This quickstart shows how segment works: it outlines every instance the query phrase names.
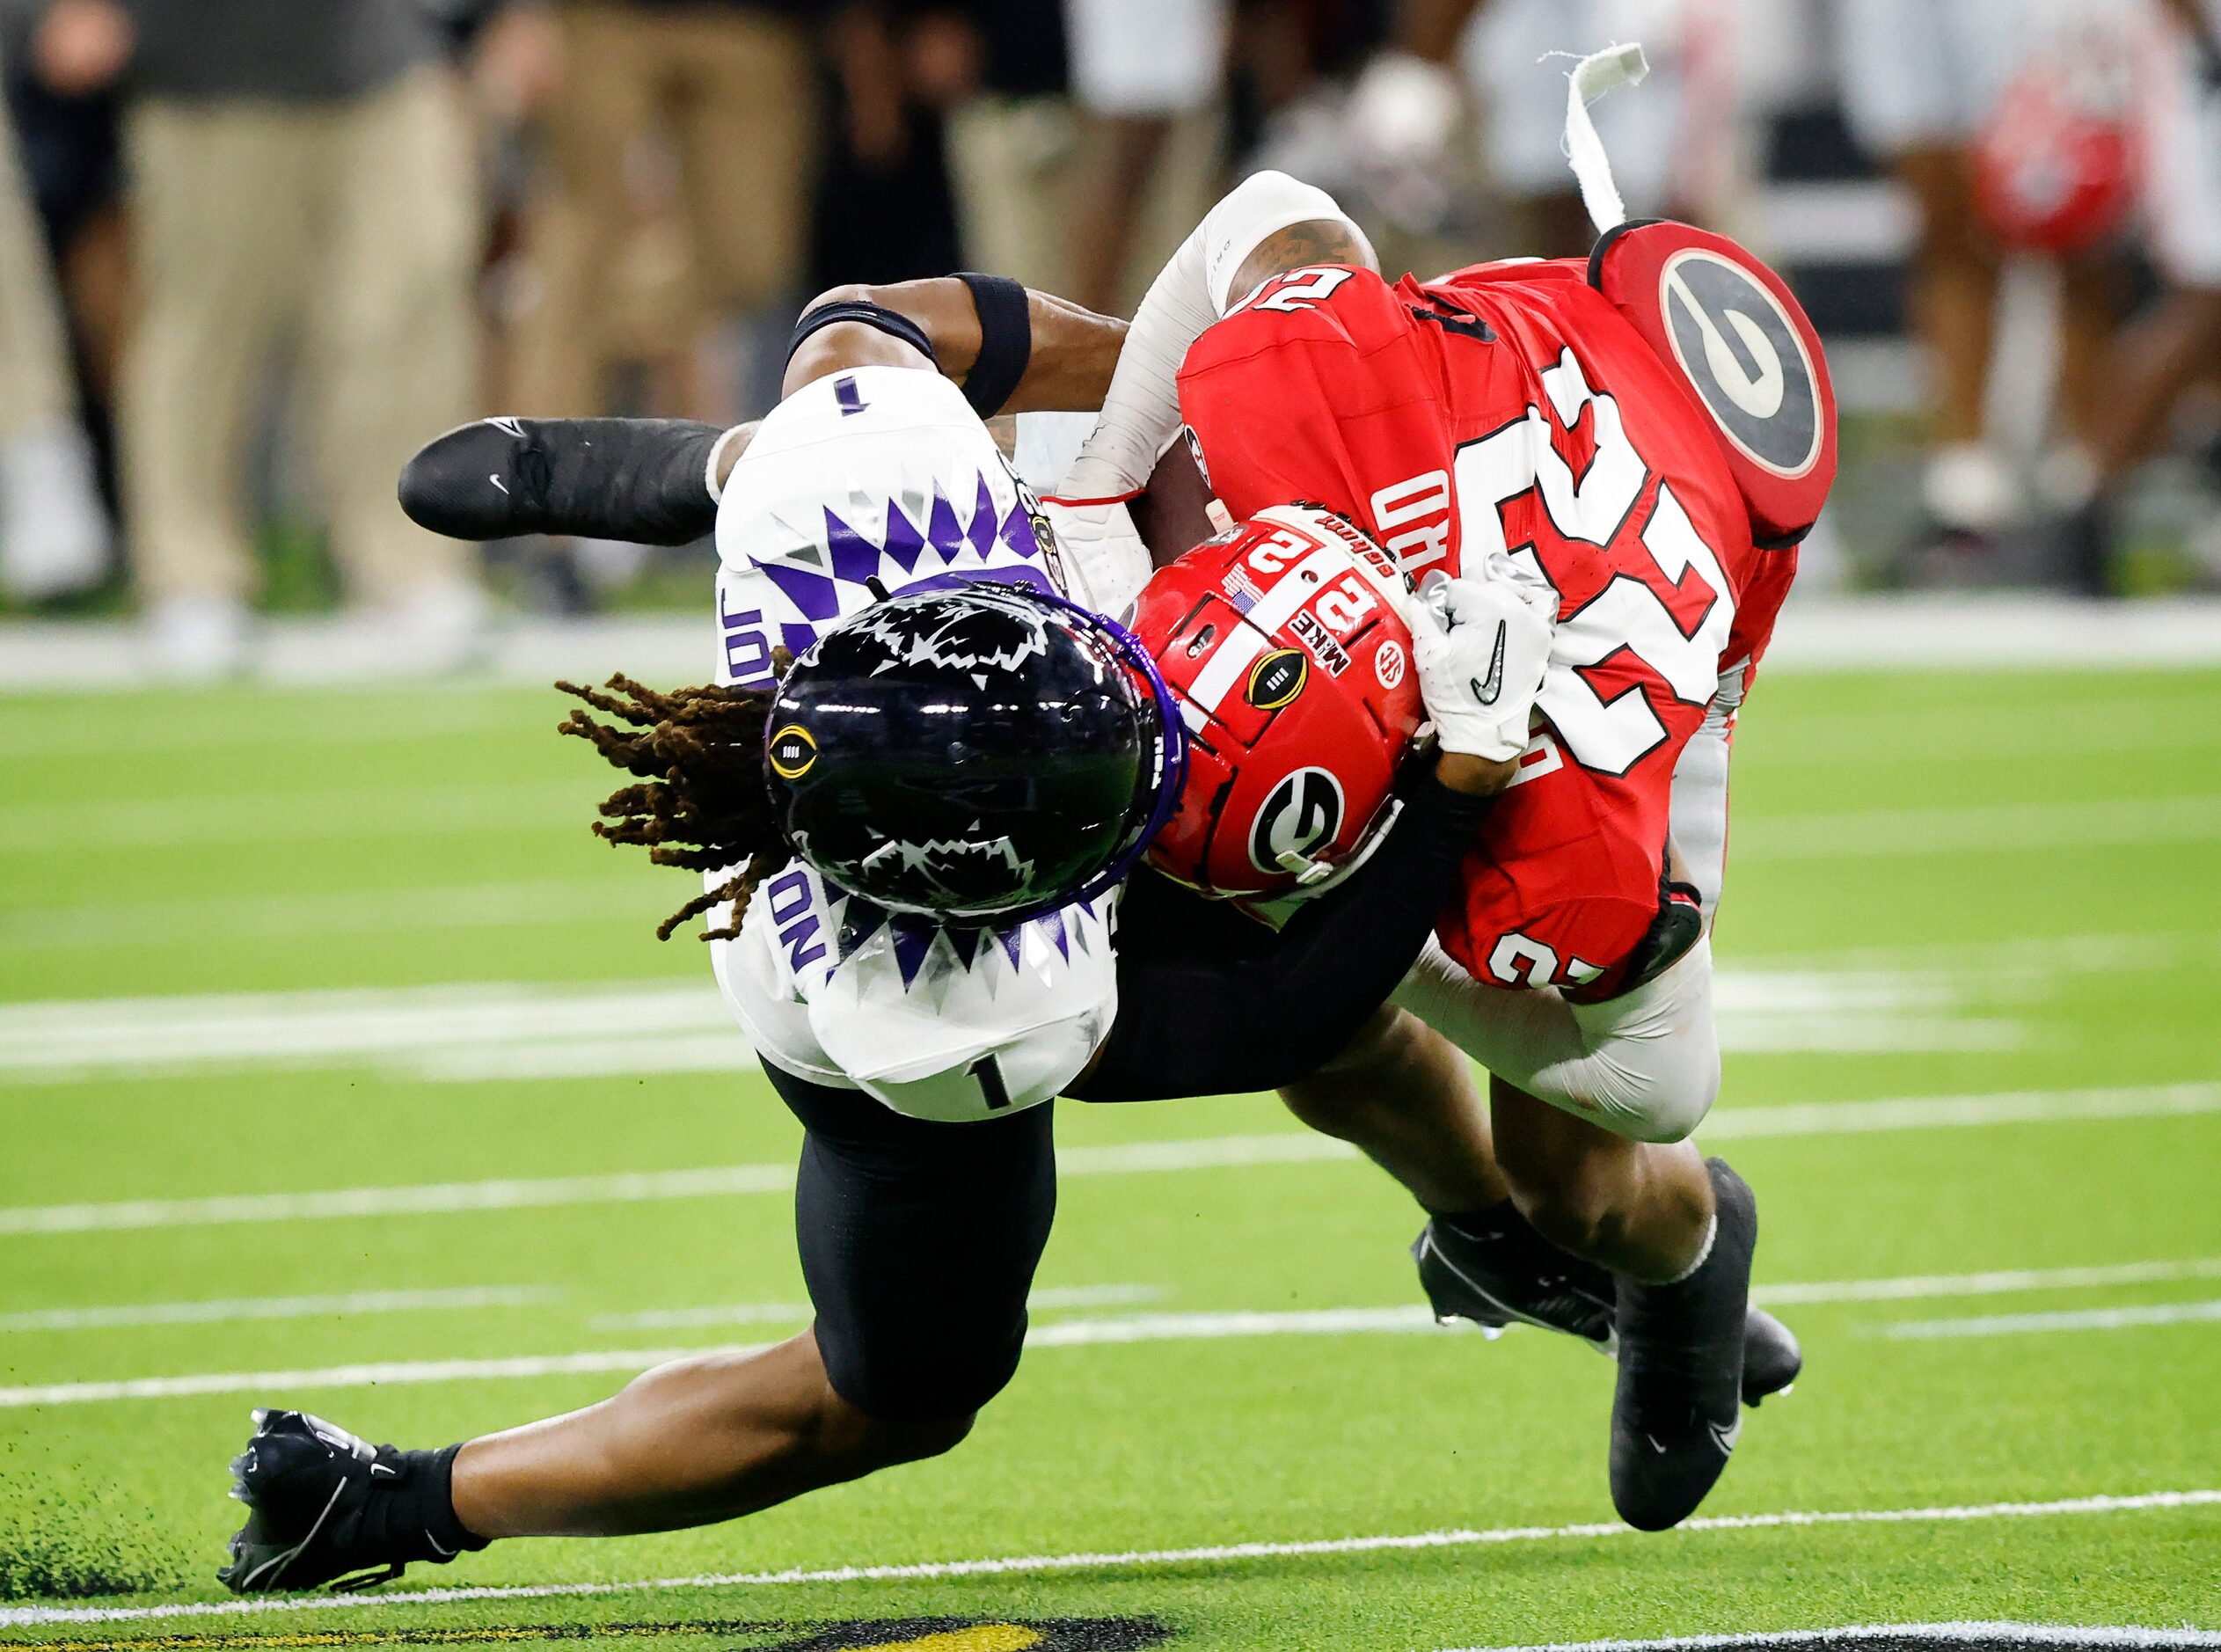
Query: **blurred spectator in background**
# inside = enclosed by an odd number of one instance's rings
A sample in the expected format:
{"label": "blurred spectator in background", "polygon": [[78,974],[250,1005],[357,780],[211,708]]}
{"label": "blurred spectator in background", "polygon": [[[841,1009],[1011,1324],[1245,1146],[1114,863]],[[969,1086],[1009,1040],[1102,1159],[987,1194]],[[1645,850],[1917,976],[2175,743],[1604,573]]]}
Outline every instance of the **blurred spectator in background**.
{"label": "blurred spectator in background", "polygon": [[941,22],[965,30],[970,42],[940,41],[938,50],[970,53],[971,88],[953,105],[947,125],[949,157],[966,258],[981,270],[1005,274],[1041,290],[1070,295],[1078,281],[1072,225],[1079,197],[1082,145],[1070,85],[1064,9],[1054,0],[969,0]]}
{"label": "blurred spectator in background", "polygon": [[[1860,142],[1890,166],[1916,204],[1919,233],[1912,288],[1912,325],[1931,372],[1932,451],[1923,486],[1925,508],[1935,527],[1948,534],[1988,535],[2018,515],[2022,504],[2017,477],[1989,435],[1987,408],[2005,247],[1976,201],[1976,143],[2017,83],[2044,97],[2052,84],[2122,65],[2131,44],[2122,27],[2137,8],[2111,0],[1840,0],[1839,56],[1846,113]],[[2105,357],[2117,309],[2114,250],[2109,245],[2059,257],[2059,420],[2038,481],[2052,504],[2068,503],[2088,490],[2092,446],[2106,420]]]}
{"label": "blurred spectator in background", "polygon": [[969,42],[950,38],[951,26],[934,7],[891,0],[851,0],[833,9],[823,36],[836,93],[815,194],[808,286],[814,291],[851,281],[887,282],[939,274],[963,265],[953,190],[945,156],[942,106],[963,97],[971,75]]}
{"label": "blurred spectator in background", "polygon": [[[1398,9],[1392,45],[1370,63],[1355,85],[1349,109],[1353,139],[1378,172],[1394,180],[1399,173],[1440,174],[1450,157],[1450,142],[1469,112],[1477,121],[1488,179],[1516,209],[1521,249],[1545,256],[1584,256],[1596,238],[1561,148],[1568,69],[1580,57],[1618,41],[1640,41],[1652,70],[1639,95],[1603,99],[1593,113],[1631,213],[1716,223],[1736,173],[1737,48],[1745,0],[1407,0]],[[1407,175],[1387,187],[1417,202],[1430,192]]]}
{"label": "blurred spectator in background", "polygon": [[104,577],[110,559],[110,530],[98,493],[91,447],[77,420],[77,400],[47,250],[9,121],[0,118],[0,591],[15,601],[37,602],[87,589]]}
{"label": "blurred spectator in background", "polygon": [[[471,291],[479,249],[473,136],[439,21],[416,0],[49,0],[37,23],[36,66],[52,85],[82,91],[123,78],[132,99],[128,131],[138,312],[125,356],[120,428],[125,498],[137,581],[149,609],[150,665],[180,676],[221,675],[242,665],[257,570],[245,497],[248,459],[277,346],[298,333],[303,342],[305,419],[332,551],[353,602],[391,629],[394,662],[440,669],[475,649],[485,606],[464,548],[415,530],[393,507],[392,477],[423,435],[468,416],[478,352]],[[520,54],[530,34],[495,24],[481,50]]]}
{"label": "blurred spectator in background", "polygon": [[[2159,442],[2177,404],[2193,386],[2221,371],[2221,0],[2155,0],[2156,22],[2143,101],[2146,220],[2156,264],[2169,289],[2158,305],[2125,333],[2107,370],[2108,415],[2093,435],[2095,473],[2091,495],[2071,525],[2071,572],[2088,595],[2117,594],[2117,514],[2122,484]],[[2221,583],[2221,529],[2210,520],[2194,537],[2192,548],[2208,583]]]}
{"label": "blurred spectator in background", "polygon": [[[791,303],[801,284],[820,123],[818,78],[807,13],[827,9],[794,0],[555,0],[564,67],[559,91],[539,106],[544,163],[528,210],[526,294],[512,340],[509,398],[543,415],[593,415],[613,410],[611,368],[639,351],[626,325],[624,283],[642,216],[640,179],[661,161],[670,166],[679,268],[653,307],[655,353],[690,365],[719,325]],[[742,398],[733,382],[705,384],[684,365],[674,379],[688,404],[655,411],[720,421],[736,416]]]}
{"label": "blurred spectator in background", "polygon": [[1070,223],[1076,275],[1070,296],[1101,312],[1129,315],[1161,263],[1216,200],[1220,175],[1220,134],[1231,0],[1064,0],[1072,86],[1087,121],[1084,132],[1085,165],[1080,208]]}

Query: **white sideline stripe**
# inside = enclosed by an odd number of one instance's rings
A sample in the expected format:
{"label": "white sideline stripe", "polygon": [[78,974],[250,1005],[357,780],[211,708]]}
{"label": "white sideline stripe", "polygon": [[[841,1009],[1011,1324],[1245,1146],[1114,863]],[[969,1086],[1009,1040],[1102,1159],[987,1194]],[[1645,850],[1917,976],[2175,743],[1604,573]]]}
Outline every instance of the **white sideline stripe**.
{"label": "white sideline stripe", "polygon": [[1956,1620],[1952,1622],[1859,1625],[1819,1629],[1746,1634],[1723,1634],[1641,1640],[1604,1640],[1508,1648],[1487,1646],[1447,1648],[1443,1652],[1702,1652],[1705,1648],[1753,1646],[1793,1648],[1823,1641],[1888,1640],[1904,1635],[1988,1645],[2000,1640],[2070,1647],[2132,1647],[2157,1648],[2221,1646],[2221,1632],[2184,1628],[2157,1628],[2139,1626],[2058,1626],[2000,1621]]}
{"label": "white sideline stripe", "polygon": [[[455,1360],[367,1363],[315,1369],[251,1372],[208,1372],[176,1376],[0,1387],[0,1409],[296,1390],[515,1379],[588,1373],[636,1372],[671,1361],[713,1352],[748,1352],[763,1344],[735,1349],[700,1345],[672,1349],[584,1350],[570,1354]],[[1028,1328],[1028,1349],[1269,1336],[1429,1332],[1443,1329],[1427,1309],[1414,1305],[1380,1308],[1118,1315],[1101,1319],[1069,1320]]]}
{"label": "white sideline stripe", "polygon": [[1918,1319],[1896,1322],[1885,1327],[1882,1334],[1892,1339],[1920,1340],[2093,1330],[2112,1330],[2176,1324],[2221,1321],[2221,1299],[2194,1303],[2141,1305],[1952,1319]]}
{"label": "white sideline stripe", "polygon": [[1789,1283],[1753,1286],[1753,1299],[1769,1305],[1796,1305],[2001,1294],[2221,1277],[2221,1257],[2042,1269],[2000,1270],[1951,1275],[1896,1276],[1859,1281]]}
{"label": "white sideline stripe", "polygon": [[[785,1192],[793,1184],[791,1165],[759,1164],[683,1170],[180,1199],[0,1207],[0,1236],[503,1210]],[[1799,1104],[1716,1113],[1700,1128],[1705,1139],[1790,1137],[2027,1122],[2202,1115],[2221,1111],[2221,1082]],[[1358,1151],[1345,1143],[1304,1130],[1060,1149],[1059,1173],[1065,1177],[1355,1159]]]}
{"label": "white sideline stripe", "polygon": [[0,1333],[55,1331],[283,1319],[355,1314],[532,1305],[557,1300],[562,1293],[553,1288],[503,1286],[376,1291],[41,1310],[0,1313]]}
{"label": "white sideline stripe", "polygon": [[[1501,1544],[1629,1537],[1633,1530],[1615,1521],[1545,1526],[1438,1530],[1415,1533],[1287,1541],[1260,1541],[1166,1549],[1092,1552],[677,1576],[614,1582],[439,1588],[397,1591],[189,1602],[145,1606],[0,1608],[0,1626],[172,1619],[307,1611],[341,1611],[486,1599],[537,1599],[730,1588],[1038,1574],[1292,1557],[1465,1547]],[[1697,1533],[1839,1525],[1948,1523],[2175,1509],[2221,1505],[2221,1489],[2196,1489],[1889,1509],[1797,1510],[1694,1517],[1648,1543],[1671,1543]]]}
{"label": "white sideline stripe", "polygon": [[1737,825],[1733,853],[1736,861],[1797,861],[1869,856],[1934,855],[2017,850],[2206,841],[2221,837],[2221,794],[2203,795],[1752,816]]}

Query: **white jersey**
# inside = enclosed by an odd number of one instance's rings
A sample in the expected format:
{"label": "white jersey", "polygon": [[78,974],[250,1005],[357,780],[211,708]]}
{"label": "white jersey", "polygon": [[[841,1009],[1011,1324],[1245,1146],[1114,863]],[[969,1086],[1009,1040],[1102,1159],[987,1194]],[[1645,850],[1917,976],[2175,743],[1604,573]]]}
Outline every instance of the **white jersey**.
{"label": "white jersey", "polygon": [[[832,888],[799,860],[766,881],[752,899],[736,941],[712,943],[718,982],[761,1056],[782,1069],[830,1087],[859,1089],[906,1115],[975,1121],[1051,1100],[1079,1073],[1108,1029],[1117,1008],[1110,893],[1001,932],[945,929],[929,920],[888,912]],[[1062,575],[1034,530],[1035,504],[956,386],[932,371],[876,365],[837,372],[798,390],[765,418],[725,487],[717,525],[720,683],[768,683],[776,646],[800,654],[827,627],[887,596],[989,578],[1062,590]]]}

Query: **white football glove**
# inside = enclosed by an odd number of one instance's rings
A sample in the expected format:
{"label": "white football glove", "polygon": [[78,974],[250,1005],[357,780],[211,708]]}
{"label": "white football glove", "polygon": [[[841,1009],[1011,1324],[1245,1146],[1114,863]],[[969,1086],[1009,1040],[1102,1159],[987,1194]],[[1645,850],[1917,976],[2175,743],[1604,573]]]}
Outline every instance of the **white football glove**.
{"label": "white football glove", "polygon": [[1528,744],[1534,703],[1543,683],[1553,642],[1551,621],[1535,596],[1509,581],[1436,577],[1428,581],[1407,610],[1414,634],[1414,661],[1424,704],[1443,749],[1501,764],[1516,759]]}
{"label": "white football glove", "polygon": [[1151,559],[1133,523],[1125,501],[1115,499],[1076,502],[1058,498],[1043,498],[1040,503],[1056,539],[1057,559],[1064,574],[1065,596],[1098,613],[1115,617],[1135,600],[1152,572]]}

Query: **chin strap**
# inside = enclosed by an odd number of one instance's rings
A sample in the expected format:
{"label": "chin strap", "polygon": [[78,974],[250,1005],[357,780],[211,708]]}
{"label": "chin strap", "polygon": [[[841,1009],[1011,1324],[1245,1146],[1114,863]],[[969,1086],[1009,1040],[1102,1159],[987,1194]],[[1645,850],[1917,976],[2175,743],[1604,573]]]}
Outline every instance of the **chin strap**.
{"label": "chin strap", "polygon": [[1609,158],[1588,110],[1588,105],[1616,87],[1639,84],[1649,71],[1640,44],[1628,43],[1610,47],[1581,59],[1569,75],[1564,147],[1589,216],[1600,235],[1625,223],[1628,214],[1611,173]]}

